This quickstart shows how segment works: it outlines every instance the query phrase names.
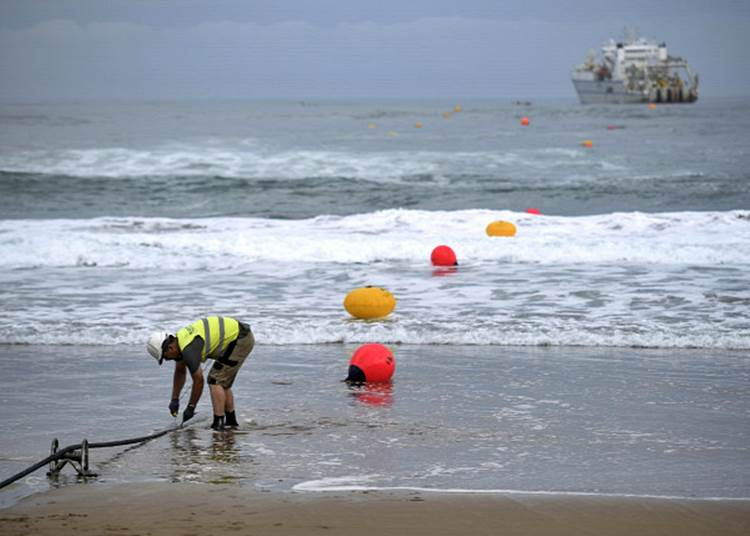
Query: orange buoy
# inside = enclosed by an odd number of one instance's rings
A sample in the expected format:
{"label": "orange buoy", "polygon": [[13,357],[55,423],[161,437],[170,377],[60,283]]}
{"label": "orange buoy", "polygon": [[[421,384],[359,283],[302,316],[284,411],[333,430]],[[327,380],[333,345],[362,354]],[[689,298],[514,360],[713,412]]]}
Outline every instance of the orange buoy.
{"label": "orange buoy", "polygon": [[655,103],[649,103],[648,106],[649,109],[656,109],[656,107],[657,107]]}
{"label": "orange buoy", "polygon": [[421,122],[416,122],[415,124],[415,128],[422,128],[422,126],[423,126]]}
{"label": "orange buoy", "polygon": [[486,230],[486,234],[489,236],[495,236],[510,237],[516,235],[516,227],[513,223],[505,221],[494,221],[487,225]]}
{"label": "orange buoy", "polygon": [[447,111],[446,111],[442,113],[442,117],[445,119],[447,119],[451,117],[451,112]]}
{"label": "orange buoy", "polygon": [[523,126],[528,126],[530,123],[530,121],[528,117],[525,116],[521,118],[520,123]]}
{"label": "orange buoy", "polygon": [[343,303],[344,307],[348,313],[357,318],[369,320],[384,317],[391,313],[395,307],[396,301],[394,297],[388,290],[378,287],[367,286],[355,289],[349,292],[346,296]]}
{"label": "orange buoy", "polygon": [[384,383],[390,381],[394,373],[396,364],[393,354],[386,346],[379,344],[365,344],[357,349],[350,360],[348,375],[345,381],[357,383]]}
{"label": "orange buoy", "polygon": [[581,145],[587,148],[592,148],[593,146],[593,141],[591,140],[583,140],[581,143]]}
{"label": "orange buoy", "polygon": [[458,265],[455,252],[449,246],[441,245],[434,248],[431,254],[431,261],[434,266],[454,266]]}
{"label": "orange buoy", "polygon": [[526,211],[526,213],[537,215],[541,215],[541,211],[537,208],[527,208]]}

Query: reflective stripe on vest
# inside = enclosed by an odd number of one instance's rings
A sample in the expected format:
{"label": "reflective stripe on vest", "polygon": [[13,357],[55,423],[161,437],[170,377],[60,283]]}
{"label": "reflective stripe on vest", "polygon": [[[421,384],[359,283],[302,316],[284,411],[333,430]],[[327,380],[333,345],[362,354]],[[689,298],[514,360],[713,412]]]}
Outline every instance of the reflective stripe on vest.
{"label": "reflective stripe on vest", "polygon": [[178,331],[176,335],[180,349],[181,350],[187,346],[199,335],[204,341],[201,357],[202,361],[212,357],[214,359],[222,357],[225,349],[231,342],[237,339],[239,332],[239,324],[235,319],[228,317],[211,316],[206,318],[201,319]]}

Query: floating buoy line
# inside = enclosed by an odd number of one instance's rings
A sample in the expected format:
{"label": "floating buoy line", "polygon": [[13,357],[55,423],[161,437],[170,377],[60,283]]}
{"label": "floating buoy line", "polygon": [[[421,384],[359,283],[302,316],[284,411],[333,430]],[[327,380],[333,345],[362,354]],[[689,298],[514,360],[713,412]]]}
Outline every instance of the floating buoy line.
{"label": "floating buoy line", "polygon": [[[49,464],[48,477],[57,477],[62,469],[69,464],[84,478],[97,476],[89,467],[89,451],[92,449],[141,444],[186,427],[184,421],[146,436],[105,442],[90,443],[85,438],[79,443],[59,449],[59,441],[56,437],[52,443],[49,456],[18,473],[0,482],[1,489]],[[346,381],[354,383],[390,383],[395,370],[395,359],[391,350],[380,344],[365,344],[354,353],[350,362],[349,373]],[[345,309],[352,317],[363,320],[377,320],[387,316],[396,308],[396,299],[387,289],[380,287],[366,286],[351,290],[346,296],[343,303]],[[448,245],[439,245],[432,250],[431,263],[435,266],[451,267],[455,269],[458,264],[455,252]],[[517,231],[516,225],[509,221],[498,220],[489,223],[485,230],[489,237],[514,237]],[[540,210],[536,208],[527,208],[526,213],[540,215]],[[583,144],[590,147],[593,143],[586,139]],[[192,425],[203,420],[199,418],[193,420]],[[522,124],[528,125],[528,120],[525,116]],[[460,107],[456,106],[455,113],[461,112]],[[207,362],[204,372],[209,368]]]}

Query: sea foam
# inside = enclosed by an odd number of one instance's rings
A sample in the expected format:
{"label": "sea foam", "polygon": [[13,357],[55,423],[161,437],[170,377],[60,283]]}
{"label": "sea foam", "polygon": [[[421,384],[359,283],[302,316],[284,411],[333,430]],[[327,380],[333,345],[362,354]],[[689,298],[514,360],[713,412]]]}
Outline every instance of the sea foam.
{"label": "sea foam", "polygon": [[[246,218],[167,219],[163,218],[104,218],[73,220],[7,220],[0,222],[0,264],[5,313],[0,325],[0,342],[58,344],[138,343],[154,325],[166,328],[216,311],[251,320],[257,339],[267,344],[363,343],[368,342],[419,344],[618,346],[743,349],[750,347],[747,307],[750,302],[746,266],[750,253],[750,222],[745,212],[616,213],[581,217],[535,216],[518,212],[478,210],[450,211],[389,210],[349,216],[322,216],[301,220]],[[383,322],[352,321],[342,308],[343,297],[353,288],[367,285],[385,286],[397,297],[397,309]],[[438,244],[448,244],[457,252],[459,267],[438,270],[430,265],[430,251]],[[487,237],[483,228],[497,218],[515,222],[519,232],[512,238]]]}
{"label": "sea foam", "polygon": [[[302,220],[276,220],[256,218],[215,218],[174,220],[159,218],[98,218],[86,220],[0,220],[0,267],[11,268],[78,266],[127,266],[133,268],[203,269],[241,267],[250,262],[308,263],[333,263],[409,262],[424,266],[432,247],[448,243],[457,253],[461,264],[470,265],[491,262],[546,264],[605,264],[614,263],[724,265],[745,263],[750,256],[750,215],[746,212],[619,213],[580,217],[535,216],[507,211],[467,210],[450,212],[394,209],[349,216],[323,216]],[[487,224],[498,219],[513,221],[518,227],[517,237],[509,238],[488,238],[484,230]]]}

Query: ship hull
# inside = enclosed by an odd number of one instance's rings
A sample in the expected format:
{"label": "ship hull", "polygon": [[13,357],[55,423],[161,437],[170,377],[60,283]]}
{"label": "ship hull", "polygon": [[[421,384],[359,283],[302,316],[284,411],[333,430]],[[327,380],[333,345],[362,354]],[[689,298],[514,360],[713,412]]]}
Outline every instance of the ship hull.
{"label": "ship hull", "polygon": [[697,101],[697,95],[683,90],[665,88],[652,91],[648,94],[630,91],[626,89],[622,80],[590,80],[573,78],[572,81],[578,95],[581,104],[622,104],[645,103],[691,103]]}
{"label": "ship hull", "polygon": [[644,103],[649,102],[648,95],[628,91],[621,80],[577,80],[573,79],[572,81],[578,95],[579,99],[582,104],[611,104]]}

